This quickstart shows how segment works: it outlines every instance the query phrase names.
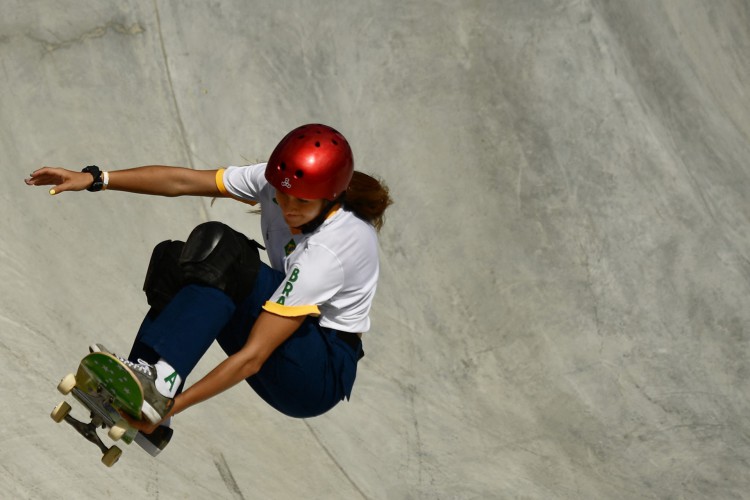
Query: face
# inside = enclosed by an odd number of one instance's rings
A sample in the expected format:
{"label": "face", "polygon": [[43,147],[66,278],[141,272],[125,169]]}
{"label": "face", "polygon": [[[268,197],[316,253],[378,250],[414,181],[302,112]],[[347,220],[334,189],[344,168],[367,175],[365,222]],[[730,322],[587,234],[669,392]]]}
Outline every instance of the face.
{"label": "face", "polygon": [[276,194],[276,200],[281,210],[287,225],[293,228],[297,228],[311,221],[319,215],[323,208],[324,204],[324,200],[320,199],[316,200],[308,200],[299,198],[277,191]]}

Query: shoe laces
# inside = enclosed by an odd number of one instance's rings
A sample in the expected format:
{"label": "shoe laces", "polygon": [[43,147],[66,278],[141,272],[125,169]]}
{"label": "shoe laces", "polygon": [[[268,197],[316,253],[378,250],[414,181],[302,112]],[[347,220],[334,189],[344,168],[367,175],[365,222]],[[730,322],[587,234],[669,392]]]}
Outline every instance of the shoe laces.
{"label": "shoe laces", "polygon": [[118,358],[121,362],[130,368],[151,377],[151,365],[139,358],[137,363],[131,361],[120,357]]}

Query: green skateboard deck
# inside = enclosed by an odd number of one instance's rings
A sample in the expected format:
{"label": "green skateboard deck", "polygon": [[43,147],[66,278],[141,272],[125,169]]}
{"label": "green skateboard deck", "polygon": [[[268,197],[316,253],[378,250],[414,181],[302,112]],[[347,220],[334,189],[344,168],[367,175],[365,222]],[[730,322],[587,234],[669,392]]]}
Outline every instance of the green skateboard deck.
{"label": "green skateboard deck", "polygon": [[141,409],[143,402],[143,391],[140,383],[129,368],[111,354],[102,352],[89,353],[82,359],[79,369],[85,373],[80,383],[87,392],[96,392],[97,389],[105,391],[111,396],[111,405],[117,409],[121,409],[137,420],[141,418]]}

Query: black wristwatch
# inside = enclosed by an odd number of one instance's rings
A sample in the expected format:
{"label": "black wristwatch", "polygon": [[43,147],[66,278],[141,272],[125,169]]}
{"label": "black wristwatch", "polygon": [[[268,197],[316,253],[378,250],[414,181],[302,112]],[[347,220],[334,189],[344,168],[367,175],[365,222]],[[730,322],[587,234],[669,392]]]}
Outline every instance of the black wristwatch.
{"label": "black wristwatch", "polygon": [[102,190],[103,188],[102,172],[96,165],[92,165],[84,168],[81,172],[87,172],[93,176],[93,182],[91,186],[87,188],[87,191],[92,192],[97,192]]}

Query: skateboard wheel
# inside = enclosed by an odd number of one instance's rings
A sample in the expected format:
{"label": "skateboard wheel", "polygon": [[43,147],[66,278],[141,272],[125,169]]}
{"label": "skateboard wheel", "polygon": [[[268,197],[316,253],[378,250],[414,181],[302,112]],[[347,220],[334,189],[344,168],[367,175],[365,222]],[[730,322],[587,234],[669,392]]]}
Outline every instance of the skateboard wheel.
{"label": "skateboard wheel", "polygon": [[60,423],[68,415],[71,410],[71,406],[67,402],[63,401],[56,406],[51,413],[51,417],[56,423]]}
{"label": "skateboard wheel", "polygon": [[58,385],[58,389],[62,394],[66,395],[70,393],[75,386],[76,382],[75,375],[69,374],[62,379]]}
{"label": "skateboard wheel", "polygon": [[113,446],[107,450],[102,457],[101,461],[104,465],[108,467],[112,467],[119,459],[123,451],[117,446]]}
{"label": "skateboard wheel", "polygon": [[108,437],[114,441],[118,441],[124,436],[128,429],[128,426],[125,420],[120,420],[108,430]]}

